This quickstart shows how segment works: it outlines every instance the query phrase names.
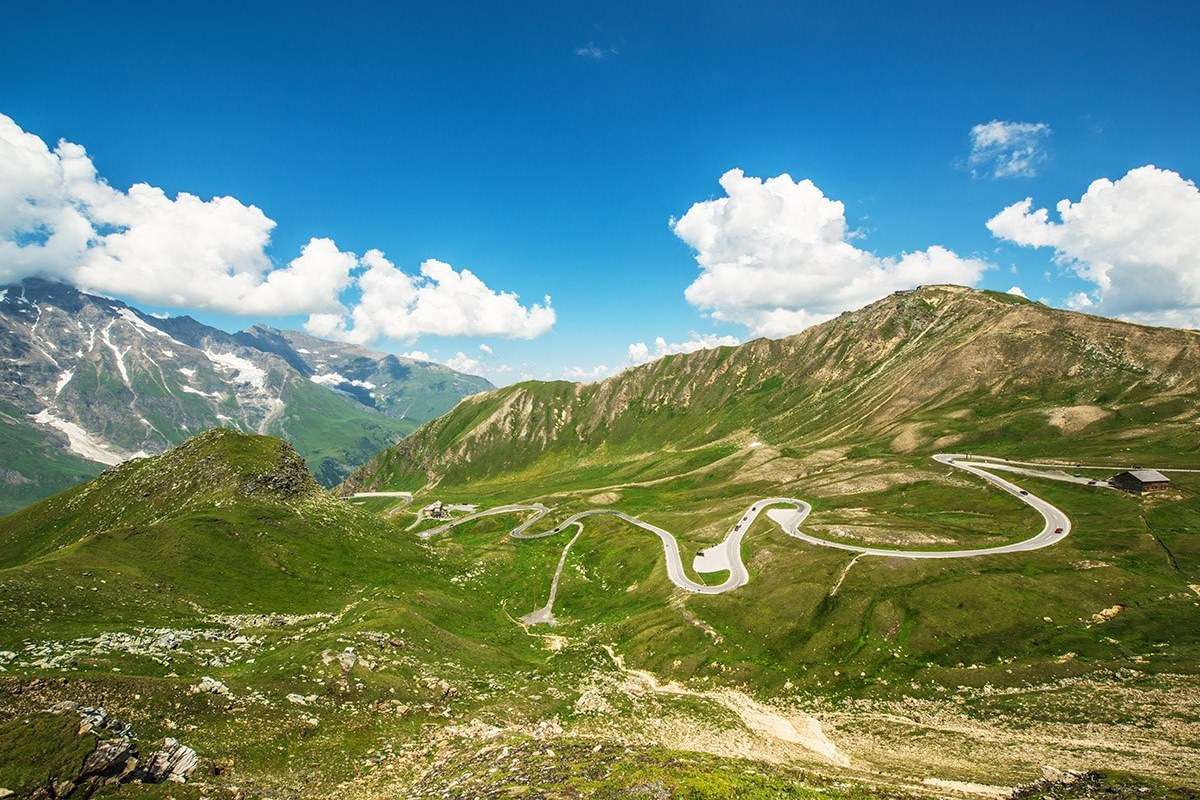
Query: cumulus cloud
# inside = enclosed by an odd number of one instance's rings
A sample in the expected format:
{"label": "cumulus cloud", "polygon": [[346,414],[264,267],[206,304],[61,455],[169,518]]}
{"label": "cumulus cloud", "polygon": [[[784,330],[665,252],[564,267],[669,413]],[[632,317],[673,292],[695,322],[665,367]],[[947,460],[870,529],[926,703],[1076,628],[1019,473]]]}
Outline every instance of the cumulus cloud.
{"label": "cumulus cloud", "polygon": [[275,223],[259,209],[228,196],[204,199],[182,191],[173,198],[157,187],[137,182],[127,192],[113,188],[100,176],[83,146],[62,140],[52,151],[40,138],[21,129],[10,117],[0,115],[0,280],[12,281],[34,274],[67,280],[87,289],[163,305],[252,314],[286,314],[339,310],[338,294],[349,284],[355,256],[340,252],[329,239],[312,239],[297,258],[283,268],[275,268],[265,250]]}
{"label": "cumulus cloud", "polygon": [[515,293],[493,290],[467,269],[457,270],[445,262],[430,258],[421,264],[419,276],[399,270],[380,250],[370,250],[361,258],[366,269],[356,280],[362,296],[349,315],[315,314],[306,322],[306,329],[315,335],[356,343],[365,343],[381,338],[410,341],[422,335],[469,336],[499,336],[522,339],[532,339],[550,330],[557,318],[548,295],[542,304],[523,306]]}
{"label": "cumulus cloud", "polygon": [[1018,286],[1014,285],[1007,290],[1007,293],[1013,295],[1023,298],[1027,298],[1026,293]]}
{"label": "cumulus cloud", "polygon": [[1039,167],[1046,159],[1045,144],[1052,132],[1048,124],[993,120],[972,126],[970,133],[971,149],[967,163],[973,175],[989,175],[995,178],[1035,176]]}
{"label": "cumulus cloud", "polygon": [[986,223],[993,236],[1024,246],[1053,248],[1055,260],[1093,285],[1092,291],[1068,297],[1068,306],[1139,322],[1178,326],[1200,326],[1200,192],[1195,183],[1172,171],[1149,165],[1131,170],[1119,180],[1100,179],[1093,182],[1078,201],[1063,199],[1056,206],[1058,221],[1052,220],[1046,207],[1035,210],[1029,197],[1004,209]]}
{"label": "cumulus cloud", "polygon": [[0,114],[0,281],[7,282],[32,274],[64,276],[84,253],[95,235],[92,225],[71,199],[61,158],[38,137],[24,131],[9,117]]}
{"label": "cumulus cloud", "polygon": [[650,360],[650,351],[647,345],[643,342],[631,343],[628,347],[628,360],[632,363],[643,363]]}
{"label": "cumulus cloud", "polygon": [[460,351],[444,362],[446,366],[458,372],[471,373],[477,372],[481,366],[479,361],[466,355],[466,354]]}
{"label": "cumulus cloud", "polygon": [[843,203],[829,198],[809,180],[794,181],[787,173],[763,181],[733,168],[719,179],[727,196],[694,204],[682,217],[669,223],[677,236],[694,249],[701,274],[684,292],[688,301],[720,320],[745,324],[753,335],[778,337],[790,334],[898,290],[933,283],[975,284],[989,264],[978,259],[964,258],[941,246],[885,258],[851,244]]}
{"label": "cumulus cloud", "polygon": [[1073,310],[1082,311],[1090,309],[1094,304],[1091,298],[1084,292],[1077,292],[1068,296],[1065,301],[1067,307]]}
{"label": "cumulus cloud", "polygon": [[[173,198],[159,188],[140,182],[123,192],[104,181],[83,146],[62,140],[52,150],[42,139],[21,129],[10,117],[0,115],[0,283],[35,275],[66,280],[84,289],[174,308],[206,309],[248,315],[309,314],[306,329],[317,335],[364,343],[382,337],[410,340],[420,335],[492,335],[530,339],[549,330],[556,318],[549,299],[525,308],[514,293],[493,290],[472,273],[432,259],[421,264],[419,276],[397,270],[377,249],[362,256],[340,250],[331,238],[312,238],[292,261],[277,266],[266,252],[276,223],[257,208],[232,197],[202,198],[182,191]],[[348,313],[342,294],[357,282],[362,301]]]}
{"label": "cumulus cloud", "polygon": [[433,360],[429,354],[423,351],[417,350],[411,350],[413,351],[403,352],[399,354],[402,357],[420,361],[425,361],[429,362]]}
{"label": "cumulus cloud", "polygon": [[479,350],[487,355],[494,355],[493,348],[489,345],[485,343],[479,343]]}
{"label": "cumulus cloud", "polygon": [[584,368],[576,366],[565,368],[562,373],[563,378],[567,380],[586,383],[602,379],[612,374],[612,369],[602,363],[589,368]]}
{"label": "cumulus cloud", "polygon": [[663,336],[655,339],[653,352],[644,341],[633,343],[628,346],[627,355],[630,364],[639,364],[674,354],[688,353],[724,346],[734,346],[740,343],[738,338],[727,335],[705,334],[691,333],[689,339],[683,342],[668,343]]}

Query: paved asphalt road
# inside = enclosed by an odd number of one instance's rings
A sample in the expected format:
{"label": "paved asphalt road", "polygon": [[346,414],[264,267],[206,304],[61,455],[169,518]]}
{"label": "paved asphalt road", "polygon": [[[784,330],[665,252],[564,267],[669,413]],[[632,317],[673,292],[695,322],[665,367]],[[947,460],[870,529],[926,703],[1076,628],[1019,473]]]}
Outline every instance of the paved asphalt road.
{"label": "paved asphalt road", "polygon": [[826,540],[802,532],[799,527],[811,510],[810,503],[795,498],[775,497],[762,499],[751,505],[720,543],[705,549],[696,560],[708,570],[728,569],[729,575],[721,584],[709,585],[692,580],[686,573],[676,538],[670,532],[616,509],[602,508],[586,510],[568,517],[552,529],[537,533],[526,532],[551,510],[541,504],[510,504],[469,514],[418,534],[424,538],[431,538],[469,521],[498,514],[531,512],[530,516],[509,533],[516,539],[533,539],[555,535],[573,526],[582,527],[582,520],[592,516],[611,515],[658,536],[663,546],[668,577],[677,587],[699,594],[720,594],[744,586],[750,578],[741,556],[741,541],[760,513],[768,509],[767,516],[788,535],[813,545],[878,557],[916,559],[964,558],[1031,551],[1056,544],[1070,533],[1072,523],[1065,513],[1053,505],[989,470],[1005,471],[1089,486],[1089,480],[1061,472],[1058,465],[1037,465],[1032,462],[1009,462],[999,459],[982,460],[961,454],[937,454],[933,458],[941,463],[973,474],[1001,489],[1038,511],[1045,523],[1036,535],[1016,543],[985,548],[936,551],[892,549],[862,546]]}
{"label": "paved asphalt road", "polygon": [[1067,536],[1072,524],[1065,513],[1048,502],[1022,489],[1015,484],[986,470],[1005,469],[1024,474],[1087,485],[1089,480],[1062,474],[1023,469],[995,463],[967,460],[965,456],[957,454],[936,454],[934,460],[969,472],[1008,492],[1040,513],[1044,520],[1044,526],[1037,535],[1019,542],[987,548],[933,551],[876,548],[829,541],[806,534],[799,530],[799,525],[807,514],[792,514],[772,513],[767,514],[789,535],[812,544],[873,556],[914,559],[933,559],[962,558],[1031,551],[1055,544]]}

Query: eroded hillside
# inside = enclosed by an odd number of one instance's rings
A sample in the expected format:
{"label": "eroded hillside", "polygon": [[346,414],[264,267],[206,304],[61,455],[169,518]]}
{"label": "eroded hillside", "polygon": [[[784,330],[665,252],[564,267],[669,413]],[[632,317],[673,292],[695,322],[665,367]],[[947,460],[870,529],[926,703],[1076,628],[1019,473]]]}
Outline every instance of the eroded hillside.
{"label": "eroded hillside", "polygon": [[766,340],[667,357],[594,384],[527,382],[469,398],[351,476],[346,488],[418,488],[428,482],[454,482],[535,468],[540,460],[554,458],[560,468],[699,448],[727,441],[757,440],[774,446],[810,450],[831,446],[877,448],[899,452],[932,452],[934,448],[987,446],[1005,453],[1013,442],[1052,450],[1062,436],[1071,436],[1074,450],[1100,452],[1116,443],[1132,457],[1166,446],[1196,452],[1197,400],[1200,394],[1200,333],[1141,326],[1053,309],[1009,295],[936,285],[897,294],[783,340]]}

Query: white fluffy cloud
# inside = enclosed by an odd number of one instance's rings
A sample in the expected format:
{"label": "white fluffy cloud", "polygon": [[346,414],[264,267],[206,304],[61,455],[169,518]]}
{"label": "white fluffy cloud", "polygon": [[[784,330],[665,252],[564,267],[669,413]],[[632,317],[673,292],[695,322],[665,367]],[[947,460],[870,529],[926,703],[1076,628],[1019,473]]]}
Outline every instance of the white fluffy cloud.
{"label": "white fluffy cloud", "polygon": [[656,337],[653,352],[643,341],[630,344],[627,349],[628,361],[632,364],[639,364],[674,354],[687,353],[724,346],[735,346],[741,342],[735,337],[726,335],[692,333],[689,339],[683,342],[669,343],[662,337]]}
{"label": "white fluffy cloud", "polygon": [[361,259],[367,270],[356,279],[362,297],[349,316],[323,313],[310,316],[305,328],[315,335],[358,343],[370,342],[382,337],[410,341],[422,335],[469,336],[501,336],[511,338],[532,339],[550,330],[557,318],[548,295],[541,304],[524,307],[515,293],[492,290],[469,270],[456,270],[450,265],[434,259],[421,263],[419,275],[411,275],[397,268],[378,250],[370,250]]}
{"label": "white fluffy cloud", "polygon": [[585,383],[600,380],[612,374],[613,370],[605,364],[600,364],[589,368],[584,368],[576,366],[565,368],[562,373],[563,378],[570,381],[581,382]]}
{"label": "white fluffy cloud", "polygon": [[341,253],[329,239],[312,239],[296,259],[283,268],[274,268],[265,250],[275,223],[256,207],[230,197],[201,198],[182,192],[172,199],[161,189],[140,182],[121,192],[102,180],[83,146],[61,140],[52,151],[39,137],[24,131],[11,119],[0,114],[0,280],[11,281],[33,274],[61,278],[88,289],[174,307],[204,308],[246,314],[286,314],[338,310],[338,294],[349,284],[356,259],[352,253]]}
{"label": "white fluffy cloud", "polygon": [[30,274],[63,275],[78,261],[95,235],[92,225],[71,200],[61,158],[38,137],[22,130],[8,116],[0,115],[0,282],[8,282]]}
{"label": "white fluffy cloud", "polygon": [[458,372],[471,373],[477,372],[481,366],[479,361],[466,355],[466,354],[460,351],[444,362],[446,366]]}
{"label": "white fluffy cloud", "polygon": [[398,354],[399,356],[420,361],[433,361],[432,357],[426,352],[418,350],[412,350],[414,351],[403,352]]}
{"label": "white fluffy cloud", "polygon": [[[309,313],[307,327],[312,333],[363,343],[382,337],[410,340],[420,335],[494,335],[530,339],[551,329],[556,317],[549,301],[524,308],[513,293],[492,290],[472,273],[432,259],[423,263],[418,277],[399,271],[376,249],[359,259],[354,253],[341,251],[330,238],[312,238],[288,264],[277,267],[266,252],[275,223],[259,209],[231,197],[201,198],[183,191],[172,198],[159,188],[140,182],[121,192],[101,178],[83,146],[61,140],[52,150],[38,136],[25,132],[8,116],[0,115],[0,283],[35,275],[64,279],[85,289],[175,308],[208,309],[238,314],[277,316]],[[341,295],[357,281],[362,301],[348,314]]]}
{"label": "white fluffy cloud", "polygon": [[490,356],[494,354],[493,348],[489,345],[485,343],[479,343],[479,350],[485,354]]}
{"label": "white fluffy cloud", "polygon": [[1031,197],[1007,207],[986,223],[994,236],[1025,246],[1053,248],[1056,260],[1095,286],[1089,294],[1077,294],[1067,299],[1070,307],[1147,323],[1182,326],[1200,326],[1200,190],[1177,173],[1150,165],[1133,169],[1116,182],[1104,178],[1094,181],[1078,201],[1062,200],[1056,205],[1059,221],[1052,221],[1047,208],[1033,209]]}
{"label": "white fluffy cloud", "polygon": [[881,257],[851,244],[843,203],[828,198],[809,180],[794,181],[787,173],[763,181],[733,168],[719,179],[727,196],[694,204],[680,219],[670,221],[675,234],[694,249],[702,273],[684,292],[690,303],[710,312],[715,319],[745,324],[754,336],[786,336],[897,290],[933,283],[975,284],[989,264],[973,258],[962,258],[940,245],[894,257]]}
{"label": "white fluffy cloud", "polygon": [[1026,294],[1019,286],[1015,285],[1007,289],[1007,293],[1013,295],[1024,298],[1028,298]]}
{"label": "white fluffy cloud", "polygon": [[1068,296],[1065,301],[1067,307],[1073,310],[1082,311],[1090,309],[1094,304],[1091,298],[1084,292],[1077,292]]}
{"label": "white fluffy cloud", "polygon": [[970,133],[971,149],[968,159],[968,165],[973,175],[988,174],[993,178],[1016,177],[1031,177],[1037,174],[1037,169],[1046,158],[1044,144],[1053,131],[1047,124],[994,120],[972,126]]}

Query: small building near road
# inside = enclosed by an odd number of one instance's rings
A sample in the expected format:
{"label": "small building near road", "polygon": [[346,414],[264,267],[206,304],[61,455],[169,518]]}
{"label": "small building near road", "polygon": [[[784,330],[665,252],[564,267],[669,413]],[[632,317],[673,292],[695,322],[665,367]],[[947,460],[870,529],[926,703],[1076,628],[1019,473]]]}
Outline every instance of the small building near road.
{"label": "small building near road", "polygon": [[1109,482],[1116,487],[1137,494],[1167,490],[1170,486],[1170,480],[1162,473],[1153,469],[1135,469],[1119,473],[1111,478]]}

